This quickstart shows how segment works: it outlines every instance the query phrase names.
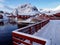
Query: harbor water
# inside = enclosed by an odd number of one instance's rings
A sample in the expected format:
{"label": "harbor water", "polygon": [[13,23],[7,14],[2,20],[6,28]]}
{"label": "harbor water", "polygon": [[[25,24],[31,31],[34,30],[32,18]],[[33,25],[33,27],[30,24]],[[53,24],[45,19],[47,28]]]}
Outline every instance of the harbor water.
{"label": "harbor water", "polygon": [[13,45],[12,42],[12,31],[18,29],[18,25],[15,23],[9,23],[6,21],[4,22],[0,22],[0,45]]}

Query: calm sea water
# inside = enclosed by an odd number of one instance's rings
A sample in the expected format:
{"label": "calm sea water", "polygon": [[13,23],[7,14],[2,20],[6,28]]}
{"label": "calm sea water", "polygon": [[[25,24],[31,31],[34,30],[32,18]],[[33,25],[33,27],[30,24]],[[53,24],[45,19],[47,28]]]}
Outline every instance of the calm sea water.
{"label": "calm sea water", "polygon": [[12,31],[18,29],[18,28],[17,24],[14,24],[3,22],[1,23],[0,24],[0,45],[12,45]]}

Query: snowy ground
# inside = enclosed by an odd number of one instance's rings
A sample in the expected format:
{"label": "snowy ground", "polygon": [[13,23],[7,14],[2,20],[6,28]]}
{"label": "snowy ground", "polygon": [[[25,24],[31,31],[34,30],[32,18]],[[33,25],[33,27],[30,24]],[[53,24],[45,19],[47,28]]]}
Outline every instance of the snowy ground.
{"label": "snowy ground", "polygon": [[60,45],[60,20],[50,20],[50,22],[42,28],[40,29],[42,30],[37,31],[39,32],[34,34],[34,35],[40,37],[42,37],[46,39],[51,40],[51,44],[49,45]]}

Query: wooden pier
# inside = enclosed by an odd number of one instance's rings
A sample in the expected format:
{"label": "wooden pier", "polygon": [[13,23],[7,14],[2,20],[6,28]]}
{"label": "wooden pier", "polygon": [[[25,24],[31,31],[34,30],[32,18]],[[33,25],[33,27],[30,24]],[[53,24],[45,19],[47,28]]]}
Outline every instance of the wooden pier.
{"label": "wooden pier", "polygon": [[[40,22],[35,23],[30,25],[16,30],[12,32],[13,44],[14,45],[23,45],[21,44],[28,45],[33,45],[33,41],[34,42],[44,45],[48,42],[47,41],[46,39],[41,39],[38,37],[32,35],[35,33],[37,33],[38,29],[39,30],[44,26],[51,20],[60,20],[60,17],[52,16],[45,15],[43,16],[39,15],[41,16],[36,17],[43,20]],[[27,41],[25,40],[29,40],[29,42]]]}
{"label": "wooden pier", "polygon": [[[23,43],[25,45],[33,45],[33,41],[34,42],[44,45],[46,44],[46,40],[45,39],[41,39],[34,36],[32,35],[35,33],[45,25],[49,22],[49,19],[45,20],[44,20],[35,24],[30,25],[20,29],[18,29],[12,32],[13,44],[15,45],[19,45]],[[24,41],[29,40],[31,42],[28,43]]]}

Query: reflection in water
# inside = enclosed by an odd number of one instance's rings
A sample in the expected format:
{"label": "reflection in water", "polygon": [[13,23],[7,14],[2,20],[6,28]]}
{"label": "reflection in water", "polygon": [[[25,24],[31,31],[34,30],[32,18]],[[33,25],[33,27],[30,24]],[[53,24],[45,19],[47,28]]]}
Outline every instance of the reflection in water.
{"label": "reflection in water", "polygon": [[16,23],[9,23],[6,21],[2,22],[0,22],[0,45],[12,45],[12,31],[18,29],[18,27]]}
{"label": "reflection in water", "polygon": [[29,25],[29,23],[19,23],[18,26],[18,28],[21,28]]}
{"label": "reflection in water", "polygon": [[3,26],[4,24],[4,22],[0,22],[0,26]]}
{"label": "reflection in water", "polygon": [[0,45],[12,45],[12,31],[17,29],[23,27],[27,26],[29,23],[25,23],[17,24],[16,22],[12,21],[13,22],[9,21],[2,21],[4,22],[0,22]]}
{"label": "reflection in water", "polygon": [[15,22],[8,22],[13,25],[18,24]]}

